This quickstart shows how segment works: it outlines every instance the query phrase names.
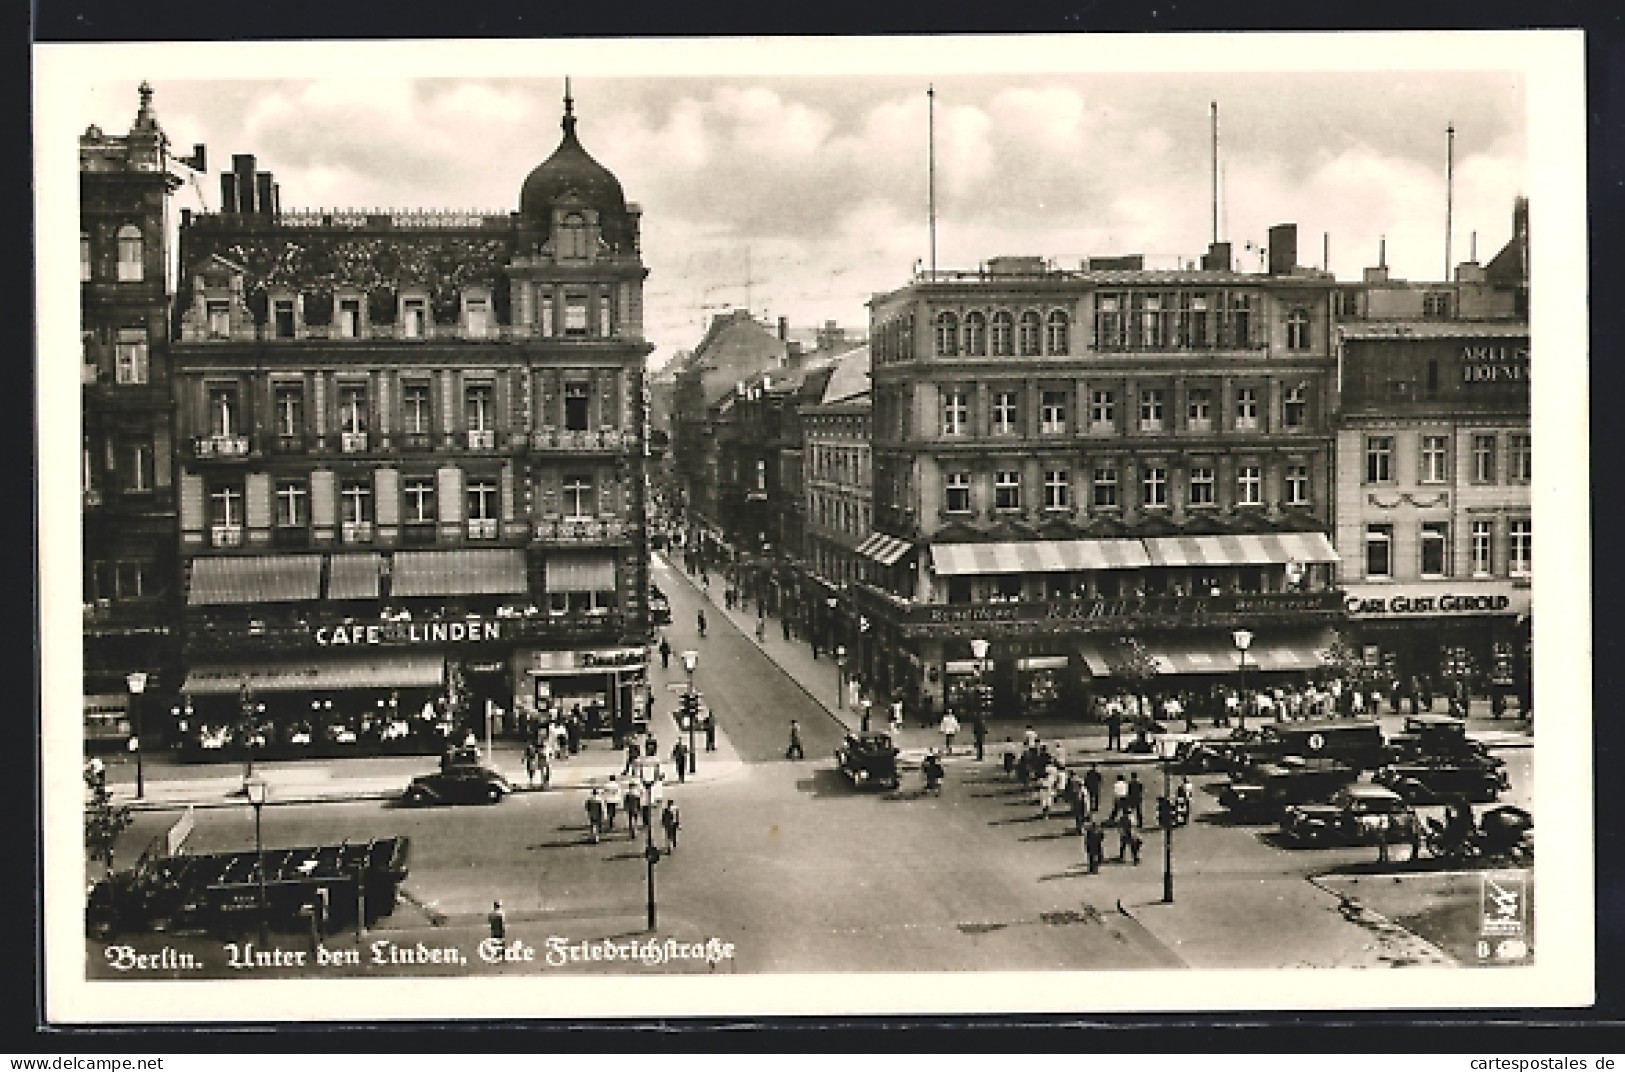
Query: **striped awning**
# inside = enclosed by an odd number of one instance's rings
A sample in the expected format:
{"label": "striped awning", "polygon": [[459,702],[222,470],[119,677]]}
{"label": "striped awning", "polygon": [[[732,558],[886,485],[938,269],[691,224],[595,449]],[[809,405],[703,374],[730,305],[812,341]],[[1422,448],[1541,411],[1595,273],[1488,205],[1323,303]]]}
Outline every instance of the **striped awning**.
{"label": "striped awning", "polygon": [[182,690],[189,695],[236,695],[245,683],[255,692],[300,691],[319,691],[366,688],[414,688],[439,686],[444,678],[445,661],[440,655],[402,654],[363,660],[349,660],[310,664],[203,665],[191,668]]}
{"label": "striped awning", "polygon": [[1176,567],[1250,565],[1296,562],[1301,563],[1334,563],[1339,558],[1325,533],[1311,532],[1249,535],[1224,535],[1145,538],[1144,543],[1151,565]]}
{"label": "striped awning", "polygon": [[[1227,632],[1209,637],[1190,637],[1177,640],[1149,639],[1141,641],[1160,674],[1173,675],[1238,673],[1241,667],[1241,656]],[[1249,671],[1308,671],[1324,667],[1324,654],[1335,639],[1328,632],[1295,632],[1276,635],[1256,635],[1245,657]],[[1110,641],[1088,641],[1078,651],[1093,677],[1110,677],[1114,658]]]}
{"label": "striped awning", "polygon": [[200,606],[316,600],[320,598],[321,566],[322,556],[311,554],[243,556],[213,556],[196,558],[191,563],[187,605]]}
{"label": "striped awning", "polygon": [[912,549],[912,543],[883,533],[873,533],[856,548],[856,553],[869,558],[884,566],[893,566]]}
{"label": "striped awning", "polygon": [[334,600],[370,600],[379,598],[382,557],[375,553],[331,555],[329,559],[327,598]]}
{"label": "striped awning", "polygon": [[976,544],[936,544],[931,547],[932,567],[939,576],[1083,571],[1140,568],[1151,564],[1139,539],[1101,539],[1097,540],[1026,541]]}
{"label": "striped awning", "polygon": [[610,554],[553,553],[545,561],[547,592],[574,593],[607,591],[616,589],[615,559]]}
{"label": "striped awning", "polygon": [[393,597],[505,594],[521,594],[527,591],[524,551],[514,549],[482,549],[478,550],[417,551],[398,551],[394,557],[391,590]]}

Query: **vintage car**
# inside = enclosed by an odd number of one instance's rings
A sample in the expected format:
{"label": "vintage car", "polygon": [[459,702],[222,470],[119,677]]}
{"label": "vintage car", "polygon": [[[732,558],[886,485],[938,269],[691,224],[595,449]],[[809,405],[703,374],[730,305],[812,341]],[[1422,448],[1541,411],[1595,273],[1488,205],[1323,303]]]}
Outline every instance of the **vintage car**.
{"label": "vintage car", "polygon": [[1468,737],[1466,720],[1454,716],[1427,714],[1417,714],[1406,717],[1402,731],[1389,737],[1388,742],[1392,756],[1399,761],[1435,759],[1466,761],[1492,758],[1484,745]]}
{"label": "vintage car", "polygon": [[1287,756],[1276,762],[1258,763],[1236,777],[1219,791],[1218,800],[1239,821],[1270,821],[1287,806],[1326,799],[1358,778],[1359,772],[1348,765],[1331,760],[1308,761],[1296,756]]}
{"label": "vintage car", "polygon": [[497,803],[514,789],[504,775],[479,763],[477,749],[459,748],[447,753],[442,759],[440,771],[415,777],[403,794],[403,802],[409,804]]}
{"label": "vintage car", "polygon": [[1232,773],[1249,765],[1294,756],[1314,761],[1333,760],[1359,770],[1373,770],[1384,765],[1390,757],[1380,726],[1376,721],[1362,719],[1316,719],[1312,720],[1261,724],[1256,740],[1238,746],[1232,750],[1230,760]]}
{"label": "vintage car", "polygon": [[1408,803],[1392,790],[1371,783],[1360,783],[1343,787],[1325,804],[1300,804],[1287,808],[1281,822],[1282,835],[1293,844],[1315,846],[1376,844],[1386,839],[1389,843],[1409,841],[1419,833],[1418,819]]}
{"label": "vintage car", "polygon": [[897,757],[899,752],[888,733],[871,732],[867,733],[848,733],[835,752],[838,769],[855,787],[862,788],[877,786],[889,789],[897,789],[901,781]]}
{"label": "vintage car", "polygon": [[1440,760],[1393,763],[1373,773],[1373,782],[1392,790],[1411,804],[1437,804],[1458,796],[1475,803],[1495,802],[1510,783],[1503,764],[1498,758],[1455,762]]}
{"label": "vintage car", "polygon": [[660,625],[671,624],[672,618],[669,600],[657,585],[651,584],[649,590],[649,610],[650,620],[653,624]]}

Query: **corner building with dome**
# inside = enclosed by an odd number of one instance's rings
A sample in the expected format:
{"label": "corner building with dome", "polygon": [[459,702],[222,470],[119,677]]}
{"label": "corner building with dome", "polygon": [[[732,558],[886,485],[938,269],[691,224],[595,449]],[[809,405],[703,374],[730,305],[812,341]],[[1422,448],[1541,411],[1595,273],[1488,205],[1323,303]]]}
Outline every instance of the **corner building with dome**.
{"label": "corner building with dome", "polygon": [[645,370],[639,208],[578,140],[573,103],[566,90],[560,142],[523,182],[517,212],[284,209],[275,177],[242,154],[219,176],[221,211],[181,214],[172,350],[184,674],[164,703],[170,742],[185,749],[241,753],[246,739],[266,755],[330,754],[381,742],[428,751],[452,734],[524,735],[551,706],[593,714],[603,731],[629,720],[646,679]]}

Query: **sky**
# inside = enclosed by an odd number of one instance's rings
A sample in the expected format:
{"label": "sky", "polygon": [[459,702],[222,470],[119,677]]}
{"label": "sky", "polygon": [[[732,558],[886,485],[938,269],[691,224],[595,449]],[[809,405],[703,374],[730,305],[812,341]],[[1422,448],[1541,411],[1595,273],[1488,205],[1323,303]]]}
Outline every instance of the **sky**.
{"label": "sky", "polygon": [[[557,76],[408,78],[398,69],[331,77],[172,78],[168,67],[150,71],[156,114],[179,154],[206,143],[210,173],[176,194],[176,207],[217,208],[220,171],[235,153],[252,153],[277,179],[284,208],[330,207],[515,209],[522,180],[558,145],[563,74],[571,73],[580,140],[643,209],[647,333],[655,366],[698,341],[710,316],[737,307],[805,329],[829,319],[862,331],[869,296],[905,284],[917,262],[928,262],[928,86],[935,89],[935,190],[939,269],[968,268],[1000,255],[1039,255],[1073,268],[1086,256],[1142,253],[1148,267],[1175,267],[1198,258],[1212,237],[1211,103],[1219,107],[1220,237],[1233,242],[1238,268],[1258,270],[1269,225],[1298,224],[1298,263],[1320,267],[1329,242],[1329,268],[1344,281],[1377,263],[1382,240],[1394,276],[1422,281],[1444,277],[1447,125],[1454,125],[1453,261],[1467,260],[1474,231],[1480,261],[1487,261],[1509,237],[1513,198],[1527,191],[1526,75],[1516,70],[1254,70],[982,70],[975,64],[926,63],[904,73],[584,74],[556,61]],[[139,74],[84,85],[80,121],[121,133],[134,115]]]}

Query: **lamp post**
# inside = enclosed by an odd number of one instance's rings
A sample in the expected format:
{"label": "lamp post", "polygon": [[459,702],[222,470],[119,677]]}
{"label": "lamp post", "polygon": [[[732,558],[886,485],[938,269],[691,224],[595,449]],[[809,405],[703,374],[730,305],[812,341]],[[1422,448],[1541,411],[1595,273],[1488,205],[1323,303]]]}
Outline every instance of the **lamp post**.
{"label": "lamp post", "polygon": [[825,603],[828,609],[828,632],[826,648],[833,650],[838,639],[838,621],[836,614],[839,600],[832,595],[826,599]]}
{"label": "lamp post", "polygon": [[1177,747],[1177,742],[1164,733],[1156,739],[1157,753],[1162,762],[1164,777],[1164,792],[1161,810],[1163,823],[1164,844],[1163,903],[1174,903],[1174,888],[1172,842],[1174,822],[1174,808],[1171,784],[1171,762]]}
{"label": "lamp post", "polygon": [[990,642],[984,639],[971,639],[970,645],[975,662],[976,687],[976,711],[980,713],[984,698],[983,690],[985,686],[984,679],[986,668],[986,658],[990,648]]}
{"label": "lamp post", "polygon": [[245,793],[254,810],[256,855],[259,884],[259,938],[262,946],[268,944],[268,932],[265,859],[263,847],[261,815],[268,796],[268,785],[262,778],[251,778],[244,782]]}
{"label": "lamp post", "polygon": [[660,777],[659,760],[655,758],[646,758],[640,763],[639,776],[644,788],[644,800],[648,807],[645,824],[646,844],[644,852],[647,869],[647,930],[652,933],[656,929],[657,923],[655,868],[659,858],[659,851],[653,843],[652,830],[655,813],[652,797],[652,790]]}
{"label": "lamp post", "polygon": [[140,800],[144,795],[144,778],[140,701],[148,680],[148,673],[141,671],[135,671],[128,674],[127,683],[131,697],[130,709],[132,734],[130,741],[136,760],[136,797]]}
{"label": "lamp post", "polygon": [[1251,631],[1244,629],[1236,629],[1231,636],[1239,654],[1240,700],[1238,711],[1240,728],[1245,729],[1246,705],[1246,654],[1254,637]]}
{"label": "lamp post", "polygon": [[[698,703],[691,700],[691,709],[687,719],[688,739],[688,754],[687,761],[689,774],[695,774],[697,769],[695,736],[698,711]],[[687,692],[689,696],[695,696],[694,677],[698,661],[698,652],[694,650],[685,650],[680,656],[687,678]]]}
{"label": "lamp post", "polygon": [[847,653],[844,645],[837,645],[835,651],[838,673],[838,687],[837,702],[838,710],[844,708],[844,699],[846,688],[845,666]]}

